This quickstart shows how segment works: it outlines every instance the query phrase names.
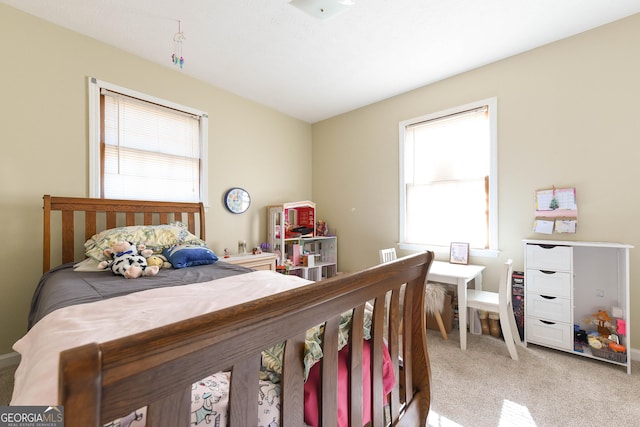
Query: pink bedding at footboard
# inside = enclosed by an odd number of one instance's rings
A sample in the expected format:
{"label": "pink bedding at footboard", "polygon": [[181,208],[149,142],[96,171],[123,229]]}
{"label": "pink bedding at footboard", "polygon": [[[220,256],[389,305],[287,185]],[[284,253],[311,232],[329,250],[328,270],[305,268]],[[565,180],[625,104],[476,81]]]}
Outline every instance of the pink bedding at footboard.
{"label": "pink bedding at footboard", "polygon": [[[220,372],[202,379],[193,385],[191,396],[191,425],[198,426],[218,425],[223,426],[228,424],[228,415],[230,372]],[[270,382],[261,380],[258,394],[259,408],[257,427],[279,427],[280,405],[280,397],[279,386]],[[314,427],[320,427],[318,408],[318,401],[320,394],[320,365],[316,364],[310,370],[308,379],[304,386],[304,420],[307,425]],[[337,426],[342,427],[349,427],[348,396],[348,367],[349,350],[348,345],[339,351],[338,364],[338,414]],[[146,422],[146,410],[143,408],[107,425],[106,427],[124,426],[129,427],[150,427]],[[371,419],[370,405],[371,401],[371,377],[365,368],[363,372],[363,424],[367,424]],[[383,369],[384,389],[385,395],[392,389],[395,382],[392,365],[385,346]],[[370,346],[367,340],[363,348],[363,366],[367,366],[370,362]]]}
{"label": "pink bedding at footboard", "polygon": [[[349,427],[348,399],[349,349],[347,344],[339,353],[338,362],[338,427]],[[313,427],[319,427],[318,403],[320,386],[320,365],[316,364],[311,368],[304,390],[305,423]],[[363,425],[371,421],[371,380],[369,369],[363,369]],[[383,374],[384,396],[389,393],[395,384],[395,379],[393,369],[388,351],[385,345],[384,350]],[[369,367],[371,351],[369,341],[365,341],[363,348],[363,366]],[[380,402],[381,406],[387,402]]]}

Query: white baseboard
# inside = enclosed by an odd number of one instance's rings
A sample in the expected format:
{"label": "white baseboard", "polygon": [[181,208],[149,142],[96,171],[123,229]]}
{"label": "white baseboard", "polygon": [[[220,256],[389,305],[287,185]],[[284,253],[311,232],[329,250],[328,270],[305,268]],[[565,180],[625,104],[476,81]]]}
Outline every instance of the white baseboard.
{"label": "white baseboard", "polygon": [[9,366],[18,365],[20,361],[20,355],[16,352],[11,352],[11,353],[0,355],[0,368],[8,367]]}
{"label": "white baseboard", "polygon": [[640,350],[631,348],[629,353],[631,361],[640,361]]}

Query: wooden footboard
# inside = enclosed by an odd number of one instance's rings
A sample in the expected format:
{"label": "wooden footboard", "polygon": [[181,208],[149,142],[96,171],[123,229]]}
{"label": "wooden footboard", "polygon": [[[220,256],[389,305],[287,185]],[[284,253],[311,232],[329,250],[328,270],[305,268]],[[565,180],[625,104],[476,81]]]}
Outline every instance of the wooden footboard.
{"label": "wooden footboard", "polygon": [[[306,330],[324,322],[320,426],[337,426],[338,322],[342,312],[354,309],[350,337],[350,408],[351,426],[362,426],[362,365],[364,312],[367,301],[374,302],[371,361],[373,427],[384,425],[382,373],[384,339],[387,341],[397,381],[388,397],[392,425],[425,426],[430,402],[430,373],[426,342],[426,323],[424,309],[424,288],[433,253],[425,252],[373,267],[358,273],[343,275],[251,302],[102,344],[91,344],[62,352],[60,362],[60,404],[64,405],[66,426],[99,426],[147,405],[147,426],[188,426],[190,422],[190,391],[193,383],[212,373],[228,370],[232,371],[229,410],[229,426],[254,426],[257,420],[258,373],[261,363],[261,351],[279,342],[286,342],[281,387],[281,426],[303,426],[303,368],[302,357]],[[404,302],[400,301],[400,290],[405,282]]]}

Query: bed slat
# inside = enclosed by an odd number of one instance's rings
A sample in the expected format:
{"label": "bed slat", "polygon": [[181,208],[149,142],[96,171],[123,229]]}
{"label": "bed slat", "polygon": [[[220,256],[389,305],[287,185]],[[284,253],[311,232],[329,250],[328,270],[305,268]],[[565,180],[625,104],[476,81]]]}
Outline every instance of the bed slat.
{"label": "bed slat", "polygon": [[[195,217],[194,213],[190,212],[189,212],[187,216],[188,218],[188,229],[191,233],[195,233]],[[201,233],[204,233],[204,221],[202,221],[201,226]]]}
{"label": "bed slat", "polygon": [[191,387],[187,387],[182,390],[167,397],[154,402],[147,407],[147,426],[160,427],[190,427],[190,421]]}
{"label": "bed slat", "polygon": [[[409,395],[413,389],[412,373],[412,364],[403,367],[401,374],[401,385],[404,389],[405,394]],[[402,345],[403,349],[403,358],[411,358],[412,354],[411,352],[413,343],[412,340],[413,338],[411,334],[403,334],[403,341]],[[403,323],[405,324],[413,322],[413,313],[410,305],[405,304],[403,307]],[[405,301],[410,301],[413,296],[412,287],[407,285],[405,292]]]}
{"label": "bed slat", "polygon": [[[229,395],[229,423],[230,427],[254,426],[258,424],[258,390],[257,386],[258,378],[261,362],[261,357],[259,353],[257,356],[245,359],[235,364],[231,376],[231,381]],[[256,396],[252,399],[247,399],[247,396]]]}
{"label": "bed slat", "polygon": [[350,330],[350,348],[349,393],[350,405],[349,409],[350,425],[357,426],[363,425],[362,417],[363,409],[363,398],[362,394],[363,374],[363,368],[362,363],[364,334],[363,330],[364,320],[364,311],[365,305],[363,304],[353,309],[352,322]]}
{"label": "bed slat", "polygon": [[400,343],[400,317],[399,313],[400,309],[400,287],[392,291],[389,310],[389,336],[388,343],[391,360],[394,368],[394,376],[397,380],[392,390],[389,401],[391,416],[392,419],[397,419],[400,412],[400,400],[405,401],[404,396],[400,397],[400,374],[399,365]]}
{"label": "bed slat", "polygon": [[70,262],[74,260],[74,215],[73,211],[65,210],[62,213],[62,262],[65,263]]}
{"label": "bed slat", "polygon": [[107,229],[111,229],[117,227],[117,212],[111,211],[106,213],[106,220]]}
{"label": "bed slat", "polygon": [[43,205],[43,272],[49,271],[49,267],[51,258],[51,200],[50,196],[44,196]]}
{"label": "bed slat", "polygon": [[304,349],[306,334],[299,334],[285,342],[285,347],[283,357],[283,370],[281,380],[281,414],[280,425],[302,426],[304,424],[303,413],[298,409],[304,405],[304,384],[302,380],[304,377],[304,364],[302,360]]}
{"label": "bed slat", "polygon": [[135,213],[133,212],[127,212],[125,217],[126,225],[127,226],[131,226],[135,225]]}
{"label": "bed slat", "polygon": [[[102,378],[101,370],[102,366],[101,353],[98,344],[92,343],[74,349],[75,354],[79,357],[70,358],[64,357],[65,352],[61,352],[59,372],[59,387],[58,394],[61,402],[65,402],[65,407],[86,408],[81,414],[72,412],[73,426],[95,426],[99,425]],[[70,376],[75,377],[72,383],[63,380]]]}
{"label": "bed slat", "polygon": [[372,323],[373,334],[371,338],[371,360],[370,364],[371,386],[371,401],[372,427],[382,426],[381,421],[383,418],[383,408],[384,396],[382,371],[383,365],[383,346],[384,344],[383,337],[385,310],[385,298],[386,294],[376,296],[375,302]]}
{"label": "bed slat", "polygon": [[323,426],[332,427],[337,426],[337,418],[338,410],[337,395],[336,391],[337,387],[338,369],[338,330],[340,322],[340,315],[330,318],[325,322],[324,331],[322,338],[323,346],[323,357],[320,362],[321,370],[321,391],[320,396],[321,402],[319,402],[321,409],[319,412],[321,418],[318,423]]}

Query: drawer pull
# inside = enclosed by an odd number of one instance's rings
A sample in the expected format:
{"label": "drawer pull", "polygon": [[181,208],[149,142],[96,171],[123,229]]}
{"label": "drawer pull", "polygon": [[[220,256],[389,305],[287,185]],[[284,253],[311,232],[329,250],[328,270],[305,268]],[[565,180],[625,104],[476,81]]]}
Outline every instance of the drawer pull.
{"label": "drawer pull", "polygon": [[555,299],[558,297],[544,295],[540,295],[541,299],[542,298],[550,300]]}
{"label": "drawer pull", "polygon": [[548,325],[555,325],[556,323],[551,321],[541,320],[539,321],[541,322]]}
{"label": "drawer pull", "polygon": [[544,249],[552,249],[556,247],[556,245],[541,244],[539,245],[538,246]]}
{"label": "drawer pull", "polygon": [[541,273],[549,275],[553,274],[557,274],[556,273],[555,271],[543,270],[539,270]]}

